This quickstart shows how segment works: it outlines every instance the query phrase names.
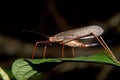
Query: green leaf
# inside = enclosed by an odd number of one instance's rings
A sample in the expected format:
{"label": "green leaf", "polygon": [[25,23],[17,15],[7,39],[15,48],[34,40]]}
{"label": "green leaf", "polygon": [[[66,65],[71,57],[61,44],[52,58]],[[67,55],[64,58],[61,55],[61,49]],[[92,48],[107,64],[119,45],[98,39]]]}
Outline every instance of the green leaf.
{"label": "green leaf", "polygon": [[111,65],[120,67],[120,64],[119,63],[115,63],[109,56],[102,52],[103,53],[98,53],[98,54],[91,56],[82,56],[75,58],[54,58],[38,59],[18,59],[13,63],[12,68],[12,72],[16,79],[19,80],[27,80],[31,77],[37,75],[42,75],[43,72],[50,69],[54,66],[58,65],[59,63],[66,62],[93,62],[105,64],[109,64]]}
{"label": "green leaf", "polygon": [[0,74],[3,80],[10,80],[10,79],[7,73],[0,67]]}
{"label": "green leaf", "polygon": [[12,72],[16,79],[19,80],[28,80],[28,78],[29,78],[38,72],[34,70],[33,70],[31,66],[29,65],[30,64],[25,61],[23,60],[25,59],[19,59],[15,61],[12,66]]}

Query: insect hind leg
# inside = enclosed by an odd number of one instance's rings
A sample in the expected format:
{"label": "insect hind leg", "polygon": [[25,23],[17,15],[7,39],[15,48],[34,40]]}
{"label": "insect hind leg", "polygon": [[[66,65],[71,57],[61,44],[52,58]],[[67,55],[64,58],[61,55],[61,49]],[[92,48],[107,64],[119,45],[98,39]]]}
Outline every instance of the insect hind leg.
{"label": "insect hind leg", "polygon": [[95,36],[95,37],[103,47],[107,52],[110,57],[111,55],[111,57],[113,60],[114,61],[117,63],[119,63],[119,62],[116,57],[115,57],[113,53],[107,45],[101,36],[97,37],[99,36],[97,36],[93,33],[91,34]]}

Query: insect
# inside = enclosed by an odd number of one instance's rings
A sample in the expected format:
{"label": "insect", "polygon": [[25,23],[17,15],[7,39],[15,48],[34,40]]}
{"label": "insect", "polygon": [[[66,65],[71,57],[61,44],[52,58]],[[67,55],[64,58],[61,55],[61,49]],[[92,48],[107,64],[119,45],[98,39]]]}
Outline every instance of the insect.
{"label": "insect", "polygon": [[98,44],[96,43],[86,44],[82,42],[79,41],[79,39],[85,39],[96,38],[103,47],[107,52],[108,55],[112,57],[111,58],[116,62],[118,62],[118,61],[110,49],[102,38],[101,35],[102,35],[104,31],[100,26],[96,25],[92,25],[90,26],[89,26],[81,28],[74,29],[62,32],[54,35],[50,37],[46,36],[48,37],[48,40],[46,41],[40,41],[36,42],[32,55],[32,57],[33,59],[36,52],[37,46],[39,44],[40,44],[44,43],[45,45],[44,49],[43,58],[45,58],[46,54],[46,50],[47,46],[46,48],[47,43],[51,43],[55,42],[61,44],[62,46],[62,51],[61,56],[64,57],[64,45],[72,47],[72,52],[73,56],[75,56],[74,49],[76,47],[82,47],[86,48],[87,47],[95,46]]}

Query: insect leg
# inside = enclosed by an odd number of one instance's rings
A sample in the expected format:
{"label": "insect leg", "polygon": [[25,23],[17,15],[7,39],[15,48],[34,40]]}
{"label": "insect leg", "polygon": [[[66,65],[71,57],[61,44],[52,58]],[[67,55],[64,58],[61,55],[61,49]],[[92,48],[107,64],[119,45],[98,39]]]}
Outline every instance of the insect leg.
{"label": "insect leg", "polygon": [[[47,41],[38,41],[40,42],[36,42],[34,49],[33,48],[32,59],[33,59],[36,52],[37,46],[38,44],[45,43],[45,44],[49,42]],[[46,45],[44,48],[44,55],[43,58],[45,56],[46,52]]]}
{"label": "insect leg", "polygon": [[62,41],[62,59],[64,56],[64,43]]}
{"label": "insect leg", "polygon": [[75,55],[75,51],[73,47],[72,49],[72,53],[73,57],[77,56]]}
{"label": "insect leg", "polygon": [[44,51],[43,56],[44,59],[46,55],[46,53],[47,43],[45,43]]}
{"label": "insect leg", "polygon": [[[64,41],[60,42],[61,45],[62,43],[62,59],[64,56],[64,47],[65,43],[62,42]],[[73,47],[72,49],[72,54],[74,58],[75,56],[75,52]]]}
{"label": "insect leg", "polygon": [[98,38],[94,33],[92,33],[100,43],[108,53],[108,55],[110,55],[114,61],[118,63],[119,62],[116,58],[113,53],[110,49],[100,35]]}

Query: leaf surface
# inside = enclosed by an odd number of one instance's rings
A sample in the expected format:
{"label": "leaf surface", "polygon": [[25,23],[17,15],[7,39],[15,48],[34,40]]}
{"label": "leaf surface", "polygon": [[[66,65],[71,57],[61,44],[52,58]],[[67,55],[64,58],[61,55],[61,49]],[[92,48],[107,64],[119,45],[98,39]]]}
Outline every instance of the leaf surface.
{"label": "leaf surface", "polygon": [[93,63],[91,62],[98,63],[107,64],[115,66],[120,67],[120,64],[119,63],[115,63],[109,56],[102,52],[95,55],[89,56],[82,56],[75,58],[54,58],[38,59],[18,59],[13,63],[12,68],[12,72],[16,79],[19,80],[27,80],[31,77],[37,75],[42,75],[43,72],[48,70],[52,68],[52,67],[64,62],[89,62]]}

